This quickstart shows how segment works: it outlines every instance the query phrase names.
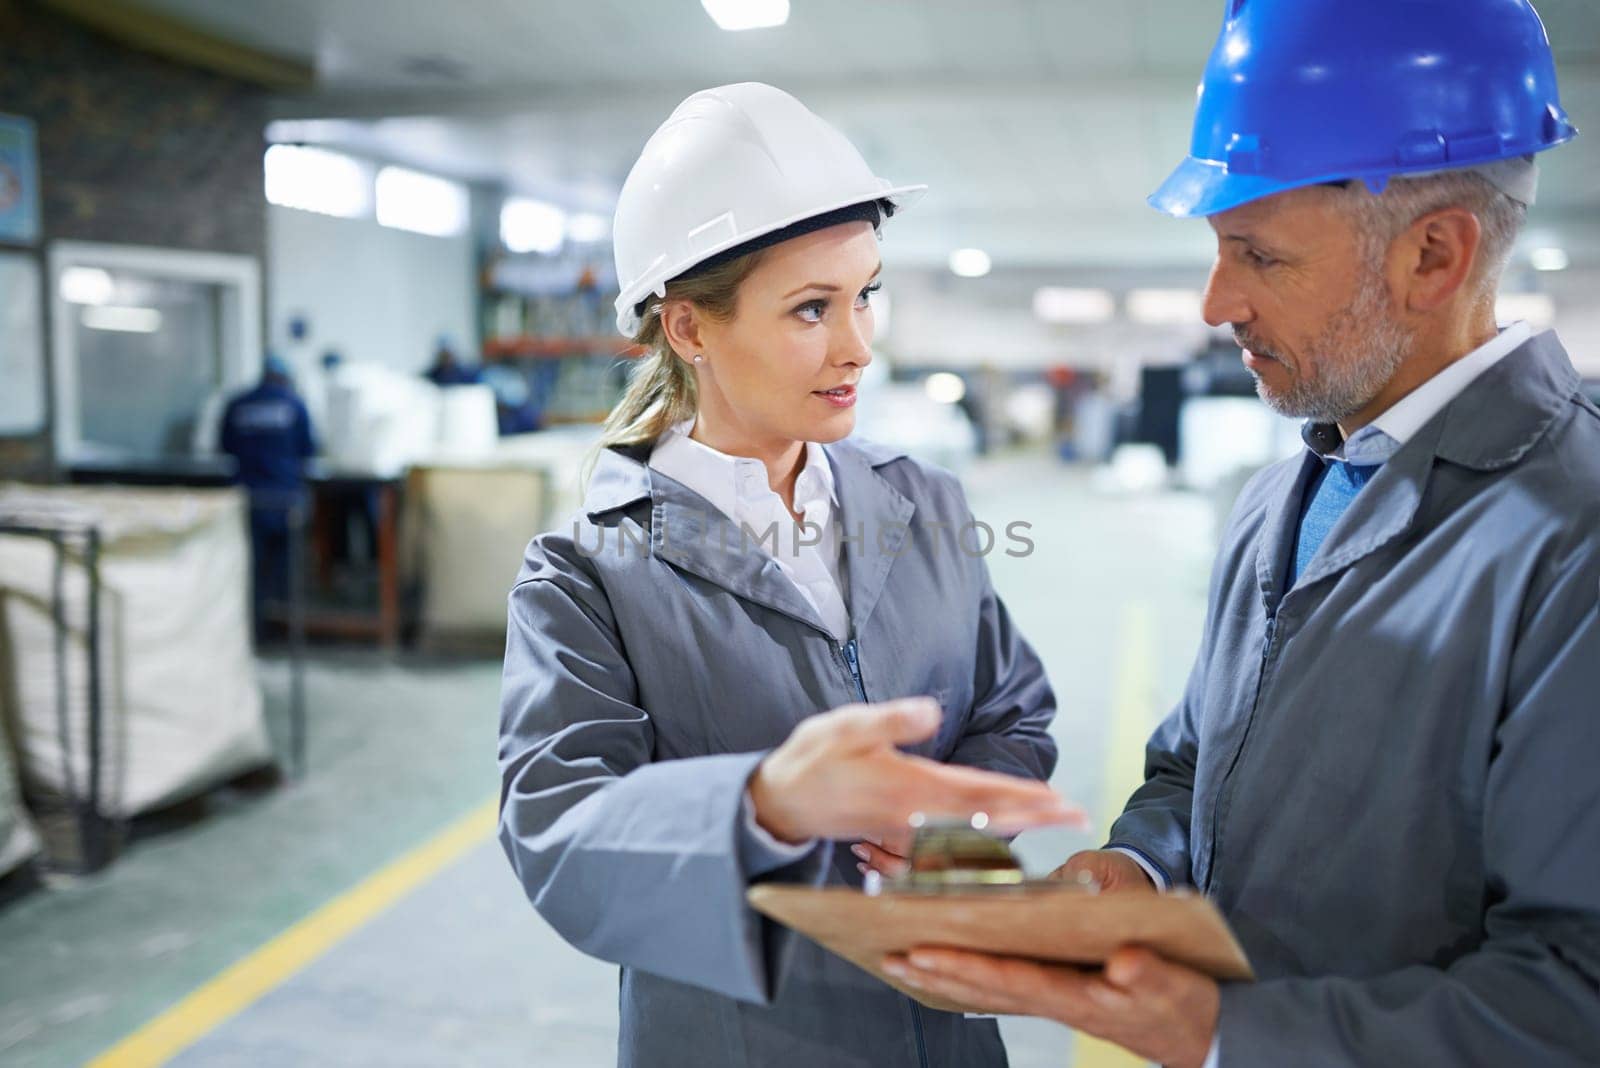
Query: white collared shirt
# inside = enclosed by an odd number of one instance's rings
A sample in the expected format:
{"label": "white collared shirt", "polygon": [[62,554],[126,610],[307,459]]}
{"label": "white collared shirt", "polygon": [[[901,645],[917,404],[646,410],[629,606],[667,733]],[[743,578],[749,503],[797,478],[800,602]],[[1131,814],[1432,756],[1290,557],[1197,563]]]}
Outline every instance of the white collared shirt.
{"label": "white collared shirt", "polygon": [[1465,390],[1472,382],[1506,356],[1532,338],[1533,328],[1526,322],[1517,322],[1501,330],[1495,338],[1443,369],[1355,433],[1327,457],[1365,466],[1384,464],[1429,421]]}
{"label": "white collared shirt", "polygon": [[770,488],[766,466],[761,460],[724,454],[690,437],[695,420],[687,420],[673,427],[658,440],[649,458],[649,466],[706,498],[737,527],[749,530],[752,545],[776,524],[778,549],[772,556],[838,642],[846,641],[850,632],[835,511],[837,502],[834,474],[824,449],[815,442],[806,442],[806,464],[795,481],[794,506],[809,528],[803,535],[780,496]]}

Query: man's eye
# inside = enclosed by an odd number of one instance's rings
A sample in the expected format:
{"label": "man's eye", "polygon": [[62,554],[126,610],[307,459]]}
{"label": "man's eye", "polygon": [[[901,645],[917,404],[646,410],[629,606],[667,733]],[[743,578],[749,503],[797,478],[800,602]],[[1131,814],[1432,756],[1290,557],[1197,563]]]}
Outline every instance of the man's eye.
{"label": "man's eye", "polygon": [[1277,262],[1276,260],[1253,249],[1246,248],[1244,255],[1248,262],[1257,267],[1267,267]]}

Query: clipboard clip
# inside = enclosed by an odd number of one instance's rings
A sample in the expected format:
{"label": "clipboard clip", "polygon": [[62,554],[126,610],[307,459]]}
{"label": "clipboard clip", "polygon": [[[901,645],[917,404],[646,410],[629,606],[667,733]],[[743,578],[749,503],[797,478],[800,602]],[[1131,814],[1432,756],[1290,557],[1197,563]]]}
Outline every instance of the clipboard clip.
{"label": "clipboard clip", "polygon": [[1099,893],[1099,884],[1085,872],[1077,879],[1028,878],[1006,839],[987,833],[988,816],[980,812],[968,819],[930,819],[917,812],[909,820],[914,830],[908,870],[898,877],[884,878],[880,872],[868,871],[863,888],[867,895],[894,894],[936,895],[958,893],[1002,893],[1042,889]]}

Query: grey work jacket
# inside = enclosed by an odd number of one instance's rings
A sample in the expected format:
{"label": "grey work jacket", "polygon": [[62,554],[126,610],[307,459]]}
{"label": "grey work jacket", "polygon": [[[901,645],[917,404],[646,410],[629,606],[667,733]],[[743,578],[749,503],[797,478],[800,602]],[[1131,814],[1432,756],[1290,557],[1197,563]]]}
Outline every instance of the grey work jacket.
{"label": "grey work jacket", "polygon": [[841,646],[774,560],[698,494],[645,465],[648,448],[602,453],[581,516],[563,530],[534,538],[510,600],[500,742],[502,844],[534,907],[566,940],[591,955],[622,964],[620,1064],[644,1066],[851,1066],[914,1068],[1004,1065],[996,1023],[925,1010],[841,959],[765,920],[744,905],[745,889],[762,879],[860,885],[854,858],[845,847],[823,842],[786,867],[746,831],[742,805],[746,782],[761,758],[808,716],[857,701],[932,694],[946,711],[937,737],[911,750],[941,760],[1046,780],[1057,757],[1047,730],[1055,700],[1037,657],[1016,630],[989,582],[977,532],[956,541],[971,515],[955,477],[876,446],[848,441],[829,446],[844,531],[862,539],[844,543],[852,641]]}
{"label": "grey work jacket", "polygon": [[1112,842],[1132,845],[1211,896],[1232,923],[1262,982],[1224,986],[1219,1030],[1221,1067],[1371,1065],[1591,1066],[1600,1063],[1600,414],[1579,392],[1579,378],[1554,334],[1543,333],[1503,358],[1419,431],[1363,488],[1292,589],[1284,589],[1303,493],[1320,460],[1309,453],[1265,470],[1245,490],[1222,539],[1201,647],[1182,701],[1149,742],[1146,780],[1112,829]]}

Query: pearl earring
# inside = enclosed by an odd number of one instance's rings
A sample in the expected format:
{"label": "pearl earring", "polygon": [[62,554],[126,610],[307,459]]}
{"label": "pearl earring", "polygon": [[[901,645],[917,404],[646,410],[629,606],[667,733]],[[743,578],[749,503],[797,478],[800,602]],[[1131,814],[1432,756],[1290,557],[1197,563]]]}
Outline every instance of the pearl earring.
{"label": "pearl earring", "polygon": [[698,365],[703,364],[705,356],[698,354],[693,357],[694,364]]}

